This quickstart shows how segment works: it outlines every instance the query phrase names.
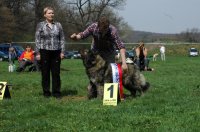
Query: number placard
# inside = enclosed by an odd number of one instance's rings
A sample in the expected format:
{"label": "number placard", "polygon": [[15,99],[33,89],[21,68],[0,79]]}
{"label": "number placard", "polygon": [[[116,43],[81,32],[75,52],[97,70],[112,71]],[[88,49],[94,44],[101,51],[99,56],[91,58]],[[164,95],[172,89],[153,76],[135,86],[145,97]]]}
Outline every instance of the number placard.
{"label": "number placard", "polygon": [[10,94],[7,84],[7,82],[0,82],[0,100],[3,100],[4,96],[6,98],[10,98]]}
{"label": "number placard", "polygon": [[117,105],[118,93],[118,83],[105,83],[104,86],[104,92],[103,105],[112,105],[116,106]]}

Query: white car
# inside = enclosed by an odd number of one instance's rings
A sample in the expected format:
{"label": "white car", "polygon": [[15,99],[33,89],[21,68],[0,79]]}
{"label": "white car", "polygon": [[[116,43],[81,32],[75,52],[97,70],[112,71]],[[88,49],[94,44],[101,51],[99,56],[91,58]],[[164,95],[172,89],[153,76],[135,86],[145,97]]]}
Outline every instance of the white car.
{"label": "white car", "polygon": [[190,48],[189,51],[189,56],[198,56],[199,54],[198,50],[195,48]]}

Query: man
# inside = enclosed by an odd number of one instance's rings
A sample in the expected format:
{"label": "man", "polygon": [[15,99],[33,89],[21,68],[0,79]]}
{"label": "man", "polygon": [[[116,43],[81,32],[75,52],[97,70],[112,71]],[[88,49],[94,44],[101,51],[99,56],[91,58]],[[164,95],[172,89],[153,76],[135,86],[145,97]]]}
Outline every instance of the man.
{"label": "man", "polygon": [[161,58],[162,61],[165,61],[165,48],[162,44],[162,46],[160,46],[160,50]]}
{"label": "man", "polygon": [[16,51],[15,50],[11,43],[10,42],[9,53],[9,65],[14,65],[15,58],[17,57]]}
{"label": "man", "polygon": [[[71,35],[71,39],[78,40],[86,38],[91,35],[92,37],[93,35],[92,47],[90,48],[94,51],[97,51],[104,60],[110,63],[115,63],[115,60],[116,48],[120,50],[122,65],[123,72],[127,72],[128,68],[127,67],[125,55],[126,50],[125,49],[124,43],[121,41],[119,36],[117,32],[117,30],[114,26],[110,24],[109,20],[104,16],[103,16],[98,20],[99,21],[92,24],[82,32],[81,32],[77,34],[75,33]],[[88,87],[89,92],[91,93],[95,88],[93,87],[91,81],[90,84]],[[88,96],[90,97],[89,98],[93,96],[93,94],[92,94]]]}

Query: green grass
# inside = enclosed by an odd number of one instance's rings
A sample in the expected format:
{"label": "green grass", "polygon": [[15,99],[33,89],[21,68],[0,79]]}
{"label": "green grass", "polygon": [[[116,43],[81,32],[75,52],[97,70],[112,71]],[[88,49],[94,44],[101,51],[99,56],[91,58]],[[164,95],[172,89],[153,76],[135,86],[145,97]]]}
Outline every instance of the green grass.
{"label": "green grass", "polygon": [[99,131],[105,132],[106,131],[122,131],[126,132],[131,131],[156,131],[160,132],[165,131],[182,132],[199,131],[200,127],[200,81],[199,77],[200,73],[200,57],[172,56],[167,56],[167,62],[162,62],[159,60],[155,62],[151,61],[150,66],[156,69],[152,72],[143,72],[147,80],[151,83],[151,88],[143,97],[129,98],[115,106],[102,106],[103,103],[101,99],[87,100],[87,89],[88,79],[81,61],[79,60],[66,60],[62,61],[61,69],[62,91],[64,97],[60,100],[53,98],[46,99],[42,96],[41,79],[40,73],[31,73],[27,72],[19,73],[8,73],[8,66],[7,62],[0,62],[0,81],[6,81],[14,86],[10,90],[12,98],[10,100],[6,99],[0,102],[0,131],[4,132],[9,131],[61,131],[84,131],[88,132]]}

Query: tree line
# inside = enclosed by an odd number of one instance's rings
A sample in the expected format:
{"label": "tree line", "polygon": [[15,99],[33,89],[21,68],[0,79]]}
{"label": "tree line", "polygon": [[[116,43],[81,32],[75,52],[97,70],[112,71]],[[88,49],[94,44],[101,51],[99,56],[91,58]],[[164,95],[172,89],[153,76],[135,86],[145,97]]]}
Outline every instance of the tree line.
{"label": "tree line", "polygon": [[43,11],[44,7],[49,6],[53,7],[55,10],[55,20],[60,22],[62,25],[66,36],[66,40],[70,42],[69,37],[71,33],[75,32],[79,32],[85,29],[90,23],[97,21],[100,16],[104,15],[109,16],[110,21],[119,29],[122,38],[126,36],[123,29],[130,29],[131,27],[126,23],[122,17],[118,16],[116,10],[124,7],[126,0],[0,0],[0,22],[1,26],[0,31],[1,36],[0,37],[0,42],[25,41],[34,41],[35,30],[37,23],[44,20]]}
{"label": "tree line", "polygon": [[[55,20],[60,22],[62,24],[67,41],[70,41],[69,37],[71,33],[83,31],[88,25],[98,20],[99,17],[103,15],[109,16],[111,23],[118,28],[121,37],[124,42],[137,42],[134,40],[148,42],[161,41],[166,42],[173,41],[196,42],[200,42],[200,30],[196,28],[186,30],[178,34],[168,35],[170,34],[162,34],[161,36],[153,35],[148,35],[147,33],[143,33],[138,36],[137,37],[138,33],[124,21],[123,17],[122,17],[117,14],[117,10],[121,9],[126,5],[126,0],[0,0],[0,26],[1,24],[0,32],[1,36],[0,37],[0,42],[15,42],[30,41],[34,41],[35,30],[37,23],[44,20],[43,11],[44,7],[49,6],[53,7],[55,10]],[[91,42],[91,39],[87,39],[86,41]],[[134,39],[136,37],[139,39]]]}

